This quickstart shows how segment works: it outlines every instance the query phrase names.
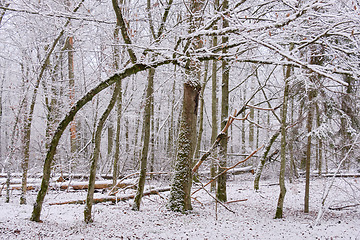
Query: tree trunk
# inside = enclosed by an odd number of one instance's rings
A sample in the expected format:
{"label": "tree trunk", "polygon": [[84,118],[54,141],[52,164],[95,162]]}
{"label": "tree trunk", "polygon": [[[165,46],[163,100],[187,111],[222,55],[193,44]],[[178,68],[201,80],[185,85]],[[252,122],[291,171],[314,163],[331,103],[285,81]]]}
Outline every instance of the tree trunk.
{"label": "tree trunk", "polygon": [[[217,86],[217,60],[212,60],[212,101],[211,106],[212,124],[211,143],[215,142],[218,134],[218,130],[217,126],[218,122],[218,107]],[[217,158],[217,154],[215,152],[214,155],[211,161],[210,171],[211,175],[211,179],[212,178],[216,176],[216,164],[215,159]],[[216,35],[212,37],[212,46],[215,47],[218,45],[218,39]],[[215,181],[211,183],[211,187],[210,187],[212,192],[215,192],[216,187],[216,183]],[[215,0],[214,3],[214,9],[216,12],[219,6],[219,0]],[[213,27],[214,31],[218,30],[218,26],[216,23]]]}
{"label": "tree trunk", "polygon": [[114,138],[114,131],[113,118],[111,114],[109,117],[109,119],[107,131],[107,153],[106,164],[107,166],[110,161],[111,163],[113,150]]}
{"label": "tree trunk", "polygon": [[140,172],[136,196],[133,203],[132,210],[136,210],[136,211],[140,210],[140,205],[144,190],[146,173],[148,153],[150,140],[151,121],[151,108],[153,104],[152,100],[154,79],[155,69],[150,69],[148,77],[148,84],[146,92],[145,104],[143,124],[144,135],[143,146],[141,157],[140,166]]}
{"label": "tree trunk", "polygon": [[[175,126],[174,121],[174,117],[175,99],[175,90],[176,82],[176,78],[174,75],[173,87],[172,85],[171,102],[170,119],[170,123],[168,135],[167,148],[167,154],[168,158],[172,161],[170,162],[173,163],[174,143],[174,130]],[[176,67],[174,70],[175,73],[176,69]]]}
{"label": "tree trunk", "polygon": [[169,197],[168,208],[173,211],[185,212],[192,209],[191,202],[191,196],[190,194],[192,182],[192,171],[191,167],[196,143],[196,126],[197,110],[200,88],[200,86],[189,80],[184,84],[183,106],[178,139],[178,146],[175,169],[175,173]]}
{"label": "tree trunk", "polygon": [[[211,143],[215,142],[218,134],[218,130],[217,126],[218,122],[217,113],[218,115],[218,108],[217,87],[217,64],[216,60],[213,60],[212,63],[212,108],[211,106],[212,112],[212,124]],[[211,161],[210,174],[211,172],[211,178],[215,177],[216,173],[216,166],[215,159],[217,158],[217,154],[215,153]],[[211,191],[215,192],[216,186],[216,182],[214,181],[211,185]],[[215,36],[213,39],[213,45],[217,44],[217,39]]]}
{"label": "tree trunk", "polygon": [[115,105],[119,91],[119,84],[116,84],[112,97],[109,104],[107,108],[104,112],[99,121],[96,129],[95,138],[94,136],[95,143],[92,160],[91,161],[90,177],[89,178],[88,192],[86,202],[86,206],[84,212],[84,221],[87,223],[93,222],[91,210],[92,211],[93,198],[95,186],[95,182],[97,166],[98,159],[100,154],[101,136],[101,135],[105,122],[109,115]]}
{"label": "tree trunk", "polygon": [[256,170],[254,181],[254,188],[255,190],[259,190],[259,183],[263,168],[265,164],[268,159],[268,155],[271,149],[272,145],[280,134],[280,131],[276,131],[272,136],[269,141],[265,148],[263,155],[261,157]]}
{"label": "tree trunk", "polygon": [[[321,176],[322,172],[322,161],[323,157],[322,152],[322,138],[320,135],[317,140],[317,152],[316,150],[317,156],[317,163],[318,175]],[[321,124],[321,114],[319,104],[316,104],[316,117],[317,127],[319,128]]]}
{"label": "tree trunk", "polygon": [[281,144],[280,157],[281,155],[280,169],[279,178],[280,192],[277,205],[276,211],[275,218],[282,218],[283,216],[283,205],[286,193],[285,179],[286,159],[286,145],[287,145],[286,141],[287,113],[289,89],[289,79],[291,75],[291,68],[289,65],[287,68],[286,66],[285,81],[283,100],[283,105],[281,111]]}
{"label": "tree trunk", "polygon": [[204,93],[205,89],[208,79],[207,80],[208,70],[208,62],[205,62],[205,66],[203,82],[201,89],[200,96],[199,116],[199,127],[197,139],[195,154],[195,158],[197,159],[200,158],[200,154],[202,135],[204,130],[203,126],[204,116]]}
{"label": "tree trunk", "polygon": [[[119,93],[117,97],[117,104],[116,111],[117,113],[115,142],[115,149],[113,163],[113,184],[115,187],[119,174],[119,169],[120,145],[120,136],[121,128],[122,106],[122,79],[121,79],[115,84],[118,85],[119,91]],[[117,48],[119,32],[119,26],[118,20],[115,28],[114,31],[114,42],[115,42],[113,51],[114,65],[114,70],[118,71],[119,70],[120,58],[120,54],[118,46]]]}
{"label": "tree trunk", "polygon": [[[160,121],[156,121],[156,123],[155,122],[154,109],[155,107],[153,94],[152,94],[149,99],[151,103],[150,118],[150,136],[149,147],[150,151],[149,158],[150,162],[149,166],[150,168],[150,172],[154,172],[155,156],[155,132],[159,131],[158,130],[158,125],[157,123]],[[159,104],[159,109],[161,105],[162,104]],[[159,111],[160,113],[160,108]]]}
{"label": "tree trunk", "polygon": [[[68,60],[68,67],[69,87],[69,93],[70,107],[74,106],[75,100],[75,89],[74,68],[74,52],[73,41],[74,41],[72,36],[71,36],[67,38],[67,42]],[[76,121],[72,120],[70,124],[70,141],[71,155],[72,153],[71,160],[73,161],[74,156],[77,150],[77,144]],[[73,163],[70,164],[73,165]]]}
{"label": "tree trunk", "polygon": [[115,150],[113,164],[113,184],[115,187],[118,178],[119,176],[119,168],[120,148],[120,135],[121,127],[122,107],[122,82],[121,80],[115,85],[119,85],[119,93],[117,97],[117,105],[116,109],[117,115],[116,127],[115,144]]}
{"label": "tree trunk", "polygon": [[[226,125],[228,116],[229,108],[229,77],[230,69],[229,71],[230,66],[226,60],[222,60],[222,85],[221,90],[222,88],[221,112],[221,126],[222,130]],[[227,137],[227,131],[225,134],[225,140],[220,143],[219,158],[219,164],[218,173],[223,172],[226,167],[227,161],[227,144],[228,146]],[[219,201],[223,202],[227,202],[226,181],[226,174],[222,174],[218,179],[217,184],[217,191],[216,196]],[[224,0],[222,4],[222,10],[225,11],[228,9],[228,0]],[[229,23],[224,18],[222,27],[225,28],[229,27]],[[226,45],[228,41],[228,37],[222,37],[222,45]],[[228,52],[224,49],[223,52],[225,54]]]}
{"label": "tree trunk", "polygon": [[310,175],[311,155],[311,145],[312,139],[311,135],[313,122],[313,111],[314,113],[313,106],[314,91],[313,89],[309,89],[308,96],[309,107],[308,112],[306,128],[307,130],[307,139],[306,158],[305,185],[304,207],[304,212],[307,213],[309,212],[309,204],[310,184]]}

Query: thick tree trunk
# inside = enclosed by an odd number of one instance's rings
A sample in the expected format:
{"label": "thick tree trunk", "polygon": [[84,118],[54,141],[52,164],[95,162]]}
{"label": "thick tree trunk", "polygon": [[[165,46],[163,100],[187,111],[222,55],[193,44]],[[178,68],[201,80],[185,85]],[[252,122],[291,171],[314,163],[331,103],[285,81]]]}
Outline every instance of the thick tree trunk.
{"label": "thick tree trunk", "polygon": [[181,119],[178,140],[178,146],[175,169],[175,173],[169,197],[168,208],[173,211],[185,212],[192,209],[191,202],[191,197],[190,193],[192,184],[192,171],[191,167],[196,143],[196,126],[197,110],[200,88],[200,86],[189,80],[184,85],[183,106]]}
{"label": "thick tree trunk", "polygon": [[151,108],[153,104],[152,100],[154,79],[155,69],[150,69],[148,75],[148,84],[146,92],[145,104],[143,124],[144,136],[143,145],[140,164],[140,172],[136,196],[133,203],[132,210],[136,210],[136,211],[140,210],[140,205],[144,190],[146,173],[148,153],[150,141],[151,120]]}

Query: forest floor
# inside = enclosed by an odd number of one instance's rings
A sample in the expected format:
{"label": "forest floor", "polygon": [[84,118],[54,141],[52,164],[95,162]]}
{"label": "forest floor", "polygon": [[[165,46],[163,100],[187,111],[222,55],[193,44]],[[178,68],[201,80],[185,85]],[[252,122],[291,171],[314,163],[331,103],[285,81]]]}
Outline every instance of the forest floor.
{"label": "forest floor", "polygon": [[[169,193],[144,197],[141,210],[137,212],[131,210],[132,200],[115,204],[105,203],[94,205],[93,212],[94,222],[88,225],[83,222],[84,205],[49,205],[49,203],[60,202],[70,200],[85,199],[87,191],[50,191],[46,197],[42,212],[42,223],[33,222],[29,220],[37,192],[29,192],[28,199],[28,205],[19,205],[19,192],[13,191],[11,203],[5,203],[5,196],[0,197],[0,239],[149,239],[297,239],[360,239],[360,206],[350,207],[339,210],[326,210],[319,226],[313,226],[320,205],[325,183],[329,182],[330,178],[312,178],[310,194],[310,214],[303,213],[304,186],[304,179],[299,179],[292,183],[287,182],[287,192],[284,205],[284,219],[274,219],[275,212],[279,190],[276,179],[260,181],[260,191],[256,192],[253,189],[252,175],[244,174],[229,180],[227,189],[228,193],[228,201],[247,200],[227,203],[226,206],[231,209],[234,213],[217,204],[217,208],[213,199],[203,190],[193,195],[198,199],[193,201],[193,211],[185,215],[168,211],[166,207],[166,199]],[[326,206],[345,206],[360,202],[360,178],[338,178],[328,198]],[[161,183],[148,181],[152,187],[159,187]],[[95,197],[106,196],[97,192]],[[163,181],[162,186],[167,185]]]}

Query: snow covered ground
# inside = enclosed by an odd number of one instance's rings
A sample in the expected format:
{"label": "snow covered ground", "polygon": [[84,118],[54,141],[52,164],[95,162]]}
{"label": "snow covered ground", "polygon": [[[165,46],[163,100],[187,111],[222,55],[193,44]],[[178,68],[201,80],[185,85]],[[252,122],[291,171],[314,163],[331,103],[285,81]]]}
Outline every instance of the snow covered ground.
{"label": "snow covered ground", "polygon": [[[287,182],[287,193],[284,206],[284,219],[273,219],[280,187],[274,184],[277,180],[260,181],[260,192],[253,192],[252,175],[244,174],[228,182],[228,200],[248,200],[229,203],[225,205],[236,213],[226,210],[222,205],[217,205],[217,210],[213,199],[202,190],[194,195],[197,200],[193,201],[193,211],[186,215],[171,212],[166,209],[166,198],[168,193],[144,197],[141,211],[137,212],[131,210],[132,200],[115,204],[98,204],[94,206],[94,223],[86,225],[83,221],[83,205],[66,205],[50,206],[49,203],[68,200],[85,199],[86,191],[69,192],[61,191],[57,192],[53,191],[49,192],[43,207],[42,216],[43,223],[36,223],[29,220],[37,192],[29,192],[28,205],[19,205],[19,192],[13,191],[11,203],[5,203],[4,190],[0,202],[0,239],[291,239],[360,239],[360,207],[351,207],[336,211],[327,209],[322,219],[320,226],[312,226],[317,214],[325,182],[330,179],[313,179],[311,183],[310,214],[303,214],[304,183],[301,179],[293,183]],[[360,202],[360,179],[352,178],[342,179],[338,178],[328,200],[328,206],[344,206]],[[95,197],[99,197],[103,194],[97,193]]]}

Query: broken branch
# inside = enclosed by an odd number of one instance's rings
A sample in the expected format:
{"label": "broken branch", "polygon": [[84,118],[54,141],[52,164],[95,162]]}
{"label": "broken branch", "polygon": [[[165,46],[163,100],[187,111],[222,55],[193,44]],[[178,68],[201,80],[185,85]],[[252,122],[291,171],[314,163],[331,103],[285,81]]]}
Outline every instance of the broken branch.
{"label": "broken branch", "polygon": [[[233,169],[240,164],[246,162],[248,160],[254,155],[261,149],[262,149],[264,145],[261,146],[250,154],[250,155],[243,160],[242,160],[238,162],[234,165],[230,167],[225,169],[225,170],[214,177],[207,183],[203,186],[205,187],[214,181],[219,177],[221,176],[230,170]],[[198,189],[191,194],[192,195],[201,190],[203,188],[200,188]]]}

